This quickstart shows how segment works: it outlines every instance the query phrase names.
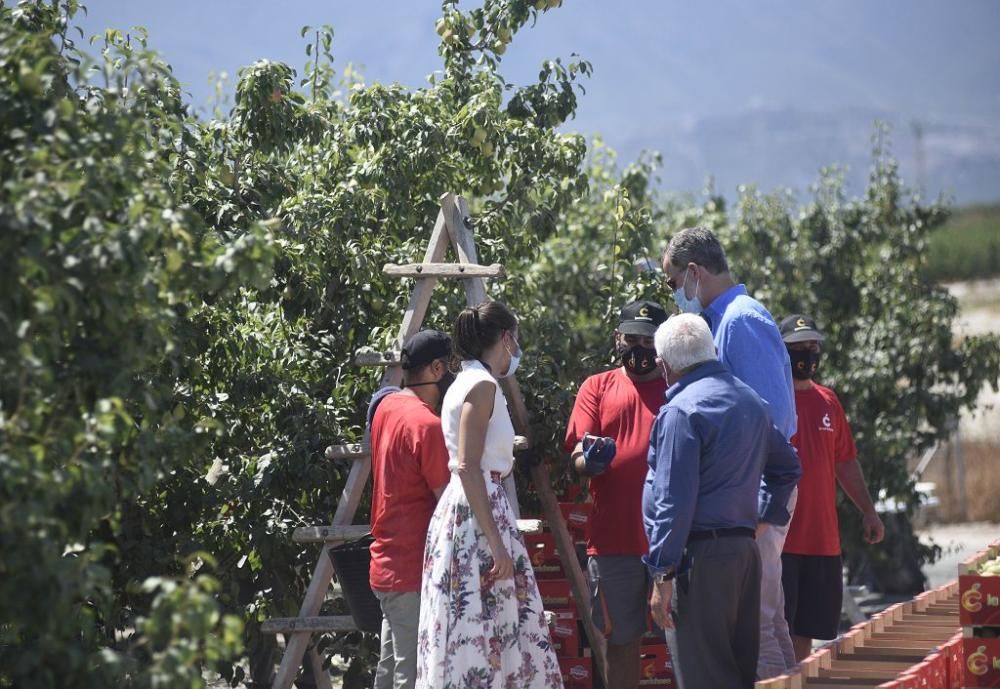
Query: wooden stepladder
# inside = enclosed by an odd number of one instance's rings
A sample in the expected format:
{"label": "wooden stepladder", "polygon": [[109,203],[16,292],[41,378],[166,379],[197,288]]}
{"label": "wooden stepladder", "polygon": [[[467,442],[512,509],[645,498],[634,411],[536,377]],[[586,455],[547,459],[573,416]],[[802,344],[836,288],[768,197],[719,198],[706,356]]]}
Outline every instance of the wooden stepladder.
{"label": "wooden stepladder", "polygon": [[[322,659],[310,643],[313,634],[356,630],[351,616],[318,616],[335,572],[328,550],[337,544],[361,538],[369,532],[369,524],[354,524],[353,520],[371,472],[371,459],[367,438],[363,443],[330,446],[325,453],[329,460],[354,460],[331,525],[295,529],[293,540],[300,543],[322,543],[322,549],[297,617],[270,619],[262,625],[262,632],[285,635],[286,647],[273,685],[274,689],[290,689],[304,659],[308,659],[319,689],[331,688],[330,676],[322,667]],[[389,276],[415,279],[415,284],[392,351],[359,353],[354,364],[386,367],[380,386],[401,384],[400,351],[405,340],[419,330],[427,311],[436,282],[440,279],[459,279],[463,281],[467,304],[473,306],[488,300],[483,279],[503,277],[506,273],[501,265],[479,266],[473,233],[469,225],[469,212],[465,200],[450,193],[441,196],[439,212],[422,263],[403,265],[386,264],[382,271]],[[541,500],[545,517],[550,527],[590,643],[597,672],[604,677],[605,641],[591,621],[589,613],[589,587],[578,562],[574,545],[551,487],[548,469],[542,462],[531,466],[531,475]],[[501,380],[516,431],[515,450],[530,449],[530,426],[527,411],[516,378],[510,377]],[[504,484],[516,516],[520,516],[513,475],[505,479]],[[541,532],[541,521],[518,519],[518,526],[523,533]],[[458,262],[443,262],[449,245],[453,247]]]}

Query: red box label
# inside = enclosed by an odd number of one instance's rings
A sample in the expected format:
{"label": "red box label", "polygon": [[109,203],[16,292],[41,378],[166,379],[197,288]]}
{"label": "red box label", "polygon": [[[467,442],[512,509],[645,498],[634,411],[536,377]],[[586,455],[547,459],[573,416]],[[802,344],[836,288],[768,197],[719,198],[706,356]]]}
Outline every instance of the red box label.
{"label": "red box label", "polygon": [[675,683],[672,665],[666,645],[643,645],[640,650],[640,687],[653,686],[672,687]]}
{"label": "red box label", "polygon": [[575,540],[584,540],[587,536],[587,528],[593,507],[593,503],[560,502],[559,506],[568,529],[573,536]]}
{"label": "red box label", "polygon": [[563,579],[553,579],[547,580],[539,579],[537,583],[544,607],[547,609],[573,607],[574,603],[569,583]]}
{"label": "red box label", "polygon": [[552,642],[557,655],[561,657],[576,657],[580,655],[580,638],[575,609],[554,609],[555,620],[551,630]]}
{"label": "red box label", "polygon": [[963,575],[959,577],[960,597],[960,625],[1000,625],[1000,576]]}
{"label": "red box label", "polygon": [[563,679],[564,689],[592,689],[592,658],[559,658],[558,661]]}
{"label": "red box label", "polygon": [[974,638],[965,638],[963,641],[964,661],[963,665],[964,687],[1000,687],[1000,639]]}
{"label": "red box label", "polygon": [[548,533],[534,534],[525,536],[525,544],[536,576],[540,578],[559,579],[565,578],[564,572],[552,534]]}

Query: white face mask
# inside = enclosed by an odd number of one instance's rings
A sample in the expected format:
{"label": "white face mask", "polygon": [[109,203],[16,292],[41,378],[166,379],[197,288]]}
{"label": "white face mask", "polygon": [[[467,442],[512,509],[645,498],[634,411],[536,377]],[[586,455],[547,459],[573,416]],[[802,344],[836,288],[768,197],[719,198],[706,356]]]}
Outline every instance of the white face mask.
{"label": "white face mask", "polygon": [[511,360],[507,371],[502,377],[506,378],[514,375],[519,365],[523,352],[515,339],[516,350],[513,352],[507,352],[511,354]]}
{"label": "white face mask", "polygon": [[699,313],[703,311],[703,306],[698,296],[698,291],[700,287],[700,277],[695,286],[695,296],[690,299],[685,295],[685,290],[689,271],[685,268],[685,277],[682,285],[673,292],[673,298],[679,309],[683,313]]}

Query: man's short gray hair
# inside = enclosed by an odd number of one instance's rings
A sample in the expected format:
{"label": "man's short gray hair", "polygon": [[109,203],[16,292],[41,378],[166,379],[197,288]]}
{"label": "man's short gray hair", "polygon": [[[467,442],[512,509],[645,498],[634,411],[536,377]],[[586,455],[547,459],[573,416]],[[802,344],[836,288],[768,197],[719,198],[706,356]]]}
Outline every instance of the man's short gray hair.
{"label": "man's short gray hair", "polygon": [[671,317],[657,328],[654,338],[656,352],[660,359],[674,372],[684,371],[698,364],[717,359],[717,354],[712,335],[706,323],[700,316],[693,314],[678,314]]}
{"label": "man's short gray hair", "polygon": [[684,228],[672,237],[666,251],[666,259],[676,267],[683,268],[692,263],[705,267],[711,273],[717,275],[724,272],[728,272],[729,268],[723,247],[716,236],[710,229],[703,227]]}

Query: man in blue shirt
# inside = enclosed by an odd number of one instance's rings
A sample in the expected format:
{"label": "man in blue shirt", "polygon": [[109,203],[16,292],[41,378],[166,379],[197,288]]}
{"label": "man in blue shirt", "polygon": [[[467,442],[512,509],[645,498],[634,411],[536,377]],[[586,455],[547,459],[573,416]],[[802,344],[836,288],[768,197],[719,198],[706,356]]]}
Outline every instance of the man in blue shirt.
{"label": "man in blue shirt", "polygon": [[[736,283],[730,272],[724,250],[716,236],[707,228],[695,227],[682,230],[672,237],[663,259],[663,269],[677,305],[682,312],[699,313],[711,329],[719,359],[733,375],[753,389],[768,405],[773,423],[789,440],[796,432],[795,402],[789,356],[774,319],[764,306],[748,295],[744,285]],[[782,587],[781,555],[788,526],[761,529],[757,540],[762,563],[760,633],[759,680],[773,677],[796,665],[795,656],[784,612],[784,599]],[[794,491],[788,506],[790,512],[794,510],[796,495]]]}
{"label": "man in blue shirt", "polygon": [[644,559],[654,582],[649,605],[655,622],[668,631],[667,637],[680,689],[754,687],[758,660],[761,562],[754,536],[759,522],[785,526],[790,518],[785,505],[802,471],[797,456],[781,432],[773,425],[765,404],[753,390],[734,377],[717,358],[711,334],[703,319],[693,315],[675,315],[657,329],[654,342],[669,388],[651,433],[648,471],[643,494],[643,516],[650,548]]}

